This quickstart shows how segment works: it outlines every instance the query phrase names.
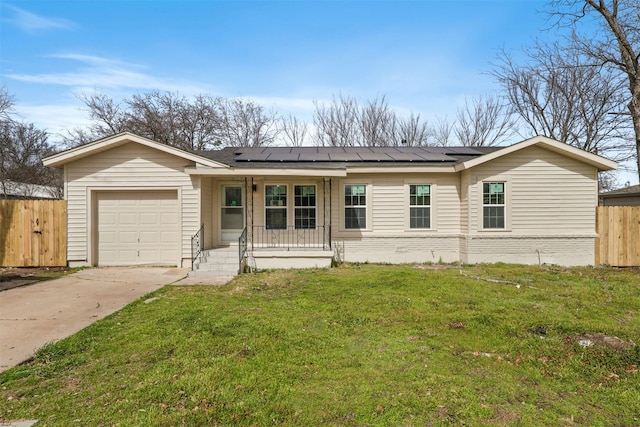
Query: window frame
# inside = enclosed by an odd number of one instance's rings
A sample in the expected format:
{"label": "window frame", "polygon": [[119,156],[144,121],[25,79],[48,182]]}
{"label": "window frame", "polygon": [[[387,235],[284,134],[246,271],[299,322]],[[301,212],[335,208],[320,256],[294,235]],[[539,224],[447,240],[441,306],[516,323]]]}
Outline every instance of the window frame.
{"label": "window frame", "polygon": [[[406,227],[409,231],[429,230],[433,229],[433,192],[434,186],[430,183],[424,183],[411,182],[406,184],[407,188],[405,199],[405,203],[407,203],[408,213],[408,223]],[[411,187],[414,186],[425,186],[429,188],[429,204],[411,205],[412,199]],[[411,213],[412,209],[417,209],[419,208],[423,209],[427,207],[429,214],[429,219],[427,227],[412,227],[411,221],[412,217]]]}
{"label": "window frame", "polygon": [[[290,185],[293,187],[292,196],[293,194],[292,200],[293,206],[292,204],[293,213],[292,217],[293,221],[293,226],[294,230],[314,230],[318,229],[318,188],[317,184],[299,183],[294,183]],[[297,206],[296,187],[314,187],[314,194],[315,204],[312,206]],[[314,211],[313,221],[314,227],[298,227],[297,224],[296,211],[299,209],[313,209]]]}
{"label": "window frame", "polygon": [[[508,206],[510,206],[509,189],[509,184],[508,180],[501,178],[497,178],[495,179],[489,179],[479,180],[479,192],[478,190],[479,198],[479,229],[483,231],[496,232],[505,231],[509,231],[510,227],[508,211]],[[502,208],[503,223],[503,227],[485,227],[485,207],[498,208]],[[490,186],[493,184],[503,184],[502,203],[485,203],[485,184]],[[490,192],[489,195],[491,197]]]}
{"label": "window frame", "polygon": [[[371,180],[361,180],[345,180],[340,182],[340,231],[348,233],[358,233],[366,231],[371,231],[372,223],[372,210],[371,206],[372,200],[372,185]],[[359,228],[346,228],[346,209],[349,207],[364,208],[365,212],[364,216],[365,222],[365,227]],[[346,189],[347,186],[356,186],[360,185],[365,187],[365,205],[346,205],[345,201]]]}
{"label": "window frame", "polygon": [[[289,188],[288,184],[278,183],[265,183],[263,187],[264,195],[263,194],[264,216],[264,226],[265,230],[287,230],[289,225],[288,223],[289,219],[289,209],[288,205],[289,201]],[[280,206],[269,206],[267,203],[267,187],[284,187],[285,191],[285,203]],[[273,227],[269,226],[268,221],[268,216],[267,214],[268,210],[284,210],[284,227]]]}
{"label": "window frame", "polygon": [[[438,220],[437,222],[438,202],[437,196],[438,192],[438,183],[437,179],[419,179],[413,178],[404,180],[404,190],[402,203],[404,207],[404,231],[407,233],[433,233],[437,232]],[[411,228],[410,217],[411,213],[410,196],[410,185],[430,185],[430,228]]]}

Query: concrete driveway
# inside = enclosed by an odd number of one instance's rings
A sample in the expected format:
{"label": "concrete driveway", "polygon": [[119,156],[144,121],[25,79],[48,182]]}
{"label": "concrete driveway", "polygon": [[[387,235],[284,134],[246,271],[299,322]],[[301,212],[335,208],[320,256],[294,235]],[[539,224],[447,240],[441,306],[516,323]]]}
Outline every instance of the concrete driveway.
{"label": "concrete driveway", "polygon": [[150,267],[114,267],[86,269],[65,277],[0,292],[0,372],[10,368],[30,358],[34,352],[48,342],[60,340],[80,330],[96,321],[118,310],[138,298],[171,283],[190,284],[190,279],[184,279],[189,269]]}

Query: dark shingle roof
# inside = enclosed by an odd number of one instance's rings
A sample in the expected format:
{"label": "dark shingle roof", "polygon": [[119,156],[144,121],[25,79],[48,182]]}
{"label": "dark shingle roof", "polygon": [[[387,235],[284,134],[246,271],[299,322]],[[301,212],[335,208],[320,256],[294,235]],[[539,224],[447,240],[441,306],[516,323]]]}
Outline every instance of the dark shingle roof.
{"label": "dark shingle roof", "polygon": [[220,150],[195,151],[194,153],[226,165],[239,168],[270,168],[274,167],[309,168],[343,168],[349,166],[405,166],[409,165],[450,166],[499,150],[504,147],[349,147],[227,147]]}
{"label": "dark shingle roof", "polygon": [[600,194],[601,197],[613,196],[617,196],[634,195],[640,194],[640,185],[633,185],[635,186],[630,186],[623,188],[603,193]]}

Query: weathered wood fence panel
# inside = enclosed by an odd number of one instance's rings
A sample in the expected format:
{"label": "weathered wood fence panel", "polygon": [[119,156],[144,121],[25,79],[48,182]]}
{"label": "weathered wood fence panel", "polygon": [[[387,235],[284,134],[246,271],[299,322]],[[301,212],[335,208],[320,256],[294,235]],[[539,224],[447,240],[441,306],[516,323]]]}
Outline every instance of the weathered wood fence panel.
{"label": "weathered wood fence panel", "polygon": [[45,266],[66,266],[67,221],[66,206],[66,201],[62,200],[0,200],[0,266],[22,267]]}
{"label": "weathered wood fence panel", "polygon": [[640,206],[598,206],[596,214],[596,231],[600,237],[596,239],[595,247],[596,265],[627,266],[640,266]]}

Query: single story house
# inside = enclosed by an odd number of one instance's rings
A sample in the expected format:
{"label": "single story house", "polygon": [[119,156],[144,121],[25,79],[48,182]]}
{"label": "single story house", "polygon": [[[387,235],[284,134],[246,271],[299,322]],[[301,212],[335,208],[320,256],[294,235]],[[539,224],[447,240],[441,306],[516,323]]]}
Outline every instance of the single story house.
{"label": "single story house", "polygon": [[18,182],[7,180],[2,180],[0,183],[0,199],[58,199],[58,188],[50,186]]}
{"label": "single story house", "polygon": [[122,133],[47,157],[43,164],[64,169],[64,187],[68,216],[68,262],[70,266],[159,264],[189,267],[194,263],[194,273],[237,272],[241,262],[259,268],[328,266],[332,259],[356,262],[412,263],[441,262],[485,263],[492,262],[574,265],[594,264],[595,211],[598,201],[598,171],[616,169],[615,162],[545,137],[534,137],[507,147],[292,147],[228,148],[210,151],[189,152],[129,133]]}
{"label": "single story house", "polygon": [[640,185],[635,185],[599,194],[600,206],[640,206]]}

